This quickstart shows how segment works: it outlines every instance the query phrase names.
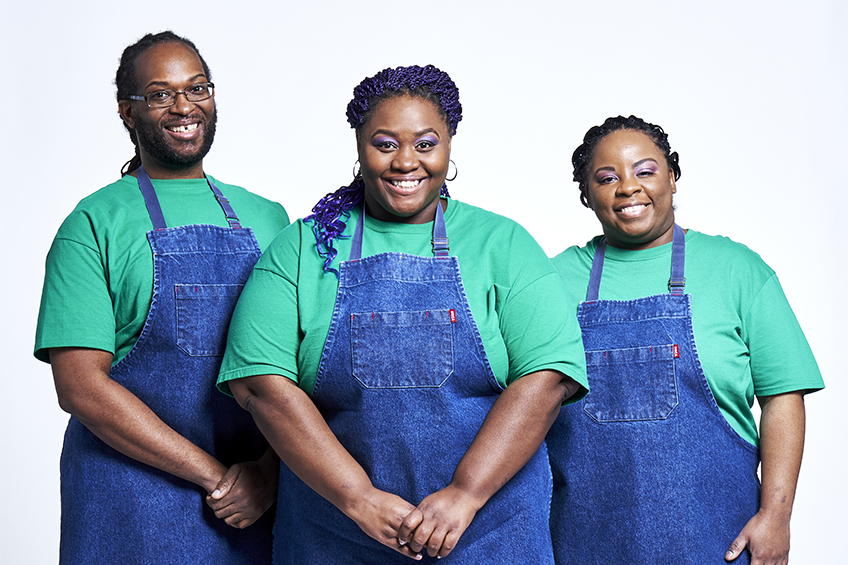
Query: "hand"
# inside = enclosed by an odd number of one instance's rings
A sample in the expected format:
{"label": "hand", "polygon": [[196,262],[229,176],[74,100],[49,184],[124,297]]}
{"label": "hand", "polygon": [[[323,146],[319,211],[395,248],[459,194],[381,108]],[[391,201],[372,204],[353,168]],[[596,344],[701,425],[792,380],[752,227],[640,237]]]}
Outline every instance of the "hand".
{"label": "hand", "polygon": [[393,494],[372,487],[367,495],[359,498],[358,505],[348,514],[366,534],[380,543],[406,556],[416,560],[422,559],[421,553],[412,550],[406,545],[400,544],[398,540],[398,531],[405,517],[416,508],[412,504]]}
{"label": "hand", "polygon": [[426,497],[404,520],[398,531],[398,538],[401,544],[406,543],[413,552],[420,553],[426,546],[429,557],[446,557],[454,548],[481,506],[476,500],[455,486],[449,486]]}
{"label": "hand", "polygon": [[761,509],[746,525],[731,545],[725,557],[725,561],[734,561],[747,547],[751,554],[751,565],[786,565],[788,560],[790,533],[789,516],[784,516],[766,513]]}
{"label": "hand", "polygon": [[205,500],[215,512],[216,517],[223,519],[227,525],[240,529],[247,528],[263,515],[273,503],[276,497],[278,478],[278,459],[264,456],[260,460],[233,465],[224,475],[214,490]]}

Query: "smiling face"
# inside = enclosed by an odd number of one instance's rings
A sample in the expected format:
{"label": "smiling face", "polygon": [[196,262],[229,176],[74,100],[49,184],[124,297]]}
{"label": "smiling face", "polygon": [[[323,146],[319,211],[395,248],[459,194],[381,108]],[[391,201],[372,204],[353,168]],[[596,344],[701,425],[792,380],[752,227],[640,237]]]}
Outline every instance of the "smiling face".
{"label": "smiling face", "polygon": [[636,130],[619,130],[609,134],[598,143],[588,168],[588,183],[587,198],[589,206],[595,213],[601,223],[609,245],[626,249],[646,249],[667,243],[672,240],[674,220],[673,195],[676,191],[674,176],[664,155],[649,136]]}
{"label": "smiling face", "polygon": [[367,122],[357,130],[357,144],[362,176],[365,186],[364,197],[369,215],[383,221],[419,224],[433,221],[441,187],[446,177],[450,155],[451,138],[446,123],[433,103],[414,96],[402,95],[380,101]]}
{"label": "smiling face", "polygon": [[[190,178],[203,177],[202,160],[211,148],[216,128],[216,110],[213,97],[199,102],[190,102],[180,93],[174,105],[166,108],[149,108],[145,101],[125,100],[119,102],[119,112],[126,123],[136,133],[143,165],[152,178]],[[140,96],[163,90],[183,91],[195,84],[209,81],[199,58],[190,47],[177,41],[155,45],[139,55],[135,65],[135,74]]]}

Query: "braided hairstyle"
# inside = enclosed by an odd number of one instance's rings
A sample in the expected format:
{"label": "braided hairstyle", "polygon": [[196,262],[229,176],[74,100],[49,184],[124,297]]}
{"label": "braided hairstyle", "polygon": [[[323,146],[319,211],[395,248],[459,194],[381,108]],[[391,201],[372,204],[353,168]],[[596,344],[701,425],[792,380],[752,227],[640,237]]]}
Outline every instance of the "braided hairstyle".
{"label": "braided hairstyle", "polygon": [[[194,51],[200,60],[204,74],[211,82],[211,74],[207,64],[193,42],[170,31],[165,31],[155,34],[146,34],[134,44],[127,47],[123,52],[116,75],[115,82],[117,89],[116,97],[118,101],[127,100],[128,96],[138,94],[138,88],[135,65],[139,56],[153,46],[165,43],[183,43]],[[137,169],[142,165],[140,157],[136,132],[124,123],[124,124],[135,147],[135,154],[132,159],[125,163],[120,171],[123,177]]]}
{"label": "braided hairstyle", "polygon": [[598,144],[602,139],[611,133],[622,130],[633,130],[641,132],[651,137],[658,149],[663,153],[677,181],[681,175],[679,163],[679,156],[677,152],[672,152],[668,140],[668,136],[660,126],[646,122],[640,118],[632,115],[626,118],[622,116],[607,118],[602,125],[591,127],[584,136],[583,142],[574,152],[572,157],[573,171],[573,180],[578,183],[580,191],[580,201],[585,207],[589,207],[586,197],[588,186],[588,168]]}
{"label": "braided hairstyle", "polygon": [[[417,97],[432,103],[444,120],[451,136],[455,135],[458,123],[463,118],[458,89],[448,74],[431,65],[423,67],[414,65],[406,67],[387,68],[361,82],[353,91],[353,98],[348,105],[346,113],[348,122],[358,132],[368,122],[379,103],[386,99],[408,95]],[[361,204],[364,199],[364,183],[361,173],[357,173],[352,183],[326,195],[312,209],[312,213],[303,220],[312,223],[318,254],[324,258],[324,272],[334,272],[338,277],[338,271],[330,267],[338,252],[332,245],[335,238],[346,238],[342,234],[350,217],[350,210]],[[440,191],[441,196],[449,197],[447,187],[444,183]]]}

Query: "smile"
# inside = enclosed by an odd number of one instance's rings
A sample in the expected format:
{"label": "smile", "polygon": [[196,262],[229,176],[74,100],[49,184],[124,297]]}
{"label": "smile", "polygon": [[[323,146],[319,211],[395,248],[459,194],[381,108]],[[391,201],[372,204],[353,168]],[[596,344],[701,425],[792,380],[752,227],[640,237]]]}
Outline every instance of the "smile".
{"label": "smile", "polygon": [[647,209],[648,204],[633,204],[618,209],[617,212],[621,215],[627,217],[634,217],[640,215],[643,211]]}
{"label": "smile", "polygon": [[192,132],[196,130],[199,124],[193,122],[193,124],[177,126],[171,126],[167,127],[168,130],[177,133],[185,133]]}
{"label": "smile", "polygon": [[402,189],[412,189],[417,187],[420,183],[422,179],[418,179],[414,180],[393,180],[389,182],[396,187]]}

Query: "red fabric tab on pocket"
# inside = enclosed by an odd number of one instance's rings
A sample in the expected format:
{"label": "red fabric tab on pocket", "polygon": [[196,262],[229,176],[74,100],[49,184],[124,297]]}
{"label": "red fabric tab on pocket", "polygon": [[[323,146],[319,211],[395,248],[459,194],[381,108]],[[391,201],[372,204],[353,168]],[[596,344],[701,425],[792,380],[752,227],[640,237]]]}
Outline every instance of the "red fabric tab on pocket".
{"label": "red fabric tab on pocket", "polygon": [[449,312],[451,323],[456,323],[457,321],[456,314],[454,309],[450,309]]}
{"label": "red fabric tab on pocket", "polygon": [[679,347],[676,343],[672,346],[673,350],[673,358],[679,358],[680,356],[679,351]]}

